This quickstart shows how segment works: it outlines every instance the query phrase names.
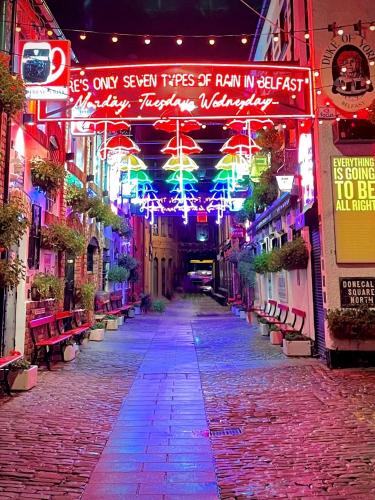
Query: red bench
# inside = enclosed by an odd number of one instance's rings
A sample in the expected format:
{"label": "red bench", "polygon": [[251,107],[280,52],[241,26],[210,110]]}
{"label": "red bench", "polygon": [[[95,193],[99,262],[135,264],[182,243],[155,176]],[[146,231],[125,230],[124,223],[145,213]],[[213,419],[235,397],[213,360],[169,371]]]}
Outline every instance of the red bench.
{"label": "red bench", "polygon": [[282,324],[278,325],[278,330],[282,332],[284,336],[285,335],[289,333],[295,333],[302,334],[302,332],[304,325],[306,317],[306,312],[302,310],[296,308],[292,308],[291,312],[295,315],[291,324]]}
{"label": "red bench", "polygon": [[13,363],[23,358],[22,354],[16,351],[12,351],[8,356],[0,357],[0,370],[3,374],[2,380],[1,378],[0,383],[4,388],[5,392],[9,395],[11,395],[11,391],[8,379],[8,376],[11,369]]}
{"label": "red bench", "polygon": [[95,300],[95,313],[97,314],[112,315],[117,316],[121,315],[121,309],[119,308],[113,308],[111,307],[111,303],[108,297],[100,296],[102,297],[96,297]]}
{"label": "red bench", "polygon": [[242,305],[242,301],[241,294],[238,294],[234,297],[232,297],[228,298],[228,304],[231,305]]}
{"label": "red bench", "polygon": [[256,313],[260,319],[261,318],[274,317],[276,311],[277,305],[277,301],[272,299],[269,299],[265,306],[264,310],[257,311]]}
{"label": "red bench", "polygon": [[271,317],[266,317],[264,318],[269,325],[275,325],[279,326],[286,323],[287,318],[289,313],[289,306],[281,303],[280,302],[277,306],[278,311],[276,315]]}
{"label": "red bench", "polygon": [[58,333],[61,335],[65,334],[69,334],[75,338],[80,345],[82,342],[83,335],[89,330],[91,325],[88,323],[82,324],[80,319],[78,319],[78,314],[71,311],[63,311],[55,314],[56,325]]}
{"label": "red bench", "polygon": [[131,309],[135,309],[133,304],[129,304],[123,305],[122,302],[122,293],[120,292],[112,292],[110,295],[110,300],[111,306],[114,310],[119,309],[124,316],[124,317],[128,317],[128,314]]}
{"label": "red bench", "polygon": [[36,363],[40,352],[44,350],[44,357],[48,370],[51,370],[50,364],[51,358],[52,360],[53,347],[57,345],[59,346],[62,360],[64,360],[64,355],[63,348],[67,341],[72,337],[72,333],[64,333],[57,335],[52,335],[52,328],[55,324],[56,320],[54,315],[49,315],[30,321],[29,326],[34,347],[32,362],[32,365]]}

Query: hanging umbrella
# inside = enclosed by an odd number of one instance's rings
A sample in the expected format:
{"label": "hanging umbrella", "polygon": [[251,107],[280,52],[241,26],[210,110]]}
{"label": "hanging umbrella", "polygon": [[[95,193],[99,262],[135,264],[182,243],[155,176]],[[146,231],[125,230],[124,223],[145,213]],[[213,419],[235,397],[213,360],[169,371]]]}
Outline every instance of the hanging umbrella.
{"label": "hanging umbrella", "polygon": [[239,132],[246,130],[250,127],[251,131],[256,131],[261,128],[265,127],[269,129],[273,128],[274,124],[272,120],[268,119],[264,120],[255,118],[248,117],[250,118],[235,118],[226,123],[226,127]]}
{"label": "hanging umbrella", "polygon": [[120,170],[123,171],[133,171],[146,170],[147,168],[146,164],[144,163],[142,159],[135,155],[130,154],[124,157],[122,162],[121,163]]}
{"label": "hanging umbrella", "polygon": [[228,170],[239,169],[243,170],[248,171],[249,167],[249,162],[242,156],[238,154],[227,154],[221,158],[215,167],[218,170]]}
{"label": "hanging umbrella", "polygon": [[130,154],[139,153],[140,149],[130,137],[119,134],[108,138],[100,147],[98,153],[99,159],[105,160],[108,154]]}
{"label": "hanging umbrella", "polygon": [[203,124],[194,118],[189,111],[185,110],[180,110],[182,109],[178,106],[167,108],[163,113],[160,119],[156,121],[153,125],[155,129],[164,131],[169,132],[176,132],[179,126],[182,132],[190,132],[194,130],[199,130]]}
{"label": "hanging umbrella", "polygon": [[179,172],[181,171],[176,171],[171,174],[166,181],[168,183],[179,183],[181,177],[184,184],[187,183],[193,184],[198,182],[198,180],[194,175],[192,172],[184,170],[186,171]]}
{"label": "hanging umbrella", "polygon": [[128,122],[122,121],[116,122],[110,121],[106,121],[102,120],[104,121],[92,122],[91,122],[93,125],[96,133],[112,133],[117,132],[121,130],[127,130],[130,128],[130,124]]}
{"label": "hanging umbrella", "polygon": [[172,137],[166,145],[160,150],[164,154],[168,154],[177,156],[180,150],[184,154],[196,154],[201,153],[202,149],[193,138],[185,134],[181,134],[178,142],[177,136]]}
{"label": "hanging umbrella", "polygon": [[195,161],[187,155],[181,155],[177,156],[173,156],[161,167],[165,170],[177,170],[181,169],[185,171],[189,171],[198,170],[199,168]]}
{"label": "hanging umbrella", "polygon": [[235,155],[238,154],[248,155],[253,154],[260,151],[260,147],[256,145],[252,139],[245,135],[239,134],[240,135],[235,135],[229,138],[220,150],[223,153],[227,153]]}

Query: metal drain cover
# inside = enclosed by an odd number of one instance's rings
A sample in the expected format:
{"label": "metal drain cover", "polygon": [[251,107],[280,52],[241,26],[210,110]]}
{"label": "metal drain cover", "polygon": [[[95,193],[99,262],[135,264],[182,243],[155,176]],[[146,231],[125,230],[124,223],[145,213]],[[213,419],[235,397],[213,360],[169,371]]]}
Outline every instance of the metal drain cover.
{"label": "metal drain cover", "polygon": [[242,434],[242,429],[238,428],[229,428],[231,429],[226,429],[218,431],[210,431],[210,436],[217,437],[229,436],[238,435]]}

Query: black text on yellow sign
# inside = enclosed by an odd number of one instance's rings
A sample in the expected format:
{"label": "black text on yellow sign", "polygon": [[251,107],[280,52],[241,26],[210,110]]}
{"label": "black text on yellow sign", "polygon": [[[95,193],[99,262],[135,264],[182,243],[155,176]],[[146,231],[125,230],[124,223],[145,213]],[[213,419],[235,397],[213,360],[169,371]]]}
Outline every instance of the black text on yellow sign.
{"label": "black text on yellow sign", "polygon": [[335,157],[331,158],[334,209],[336,249],[336,258],[338,263],[375,263],[375,157],[364,157]]}

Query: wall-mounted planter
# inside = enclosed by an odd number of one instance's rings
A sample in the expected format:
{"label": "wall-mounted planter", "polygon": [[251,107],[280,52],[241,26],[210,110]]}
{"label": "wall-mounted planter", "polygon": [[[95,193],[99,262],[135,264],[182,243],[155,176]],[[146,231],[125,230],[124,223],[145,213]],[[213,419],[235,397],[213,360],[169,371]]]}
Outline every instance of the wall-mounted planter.
{"label": "wall-mounted planter", "polygon": [[12,391],[27,391],[37,385],[37,379],[38,369],[37,365],[31,365],[28,369],[12,371],[9,376],[9,380]]}
{"label": "wall-mounted planter", "polygon": [[104,339],[105,329],[95,329],[90,331],[89,338],[90,341],[103,341]]}
{"label": "wall-mounted planter", "polygon": [[283,335],[281,331],[276,331],[272,330],[274,331],[270,331],[270,343],[273,345],[282,345],[283,343]]}
{"label": "wall-mounted planter", "polygon": [[283,351],[285,355],[290,356],[311,356],[311,344],[310,340],[289,340],[283,339]]}

